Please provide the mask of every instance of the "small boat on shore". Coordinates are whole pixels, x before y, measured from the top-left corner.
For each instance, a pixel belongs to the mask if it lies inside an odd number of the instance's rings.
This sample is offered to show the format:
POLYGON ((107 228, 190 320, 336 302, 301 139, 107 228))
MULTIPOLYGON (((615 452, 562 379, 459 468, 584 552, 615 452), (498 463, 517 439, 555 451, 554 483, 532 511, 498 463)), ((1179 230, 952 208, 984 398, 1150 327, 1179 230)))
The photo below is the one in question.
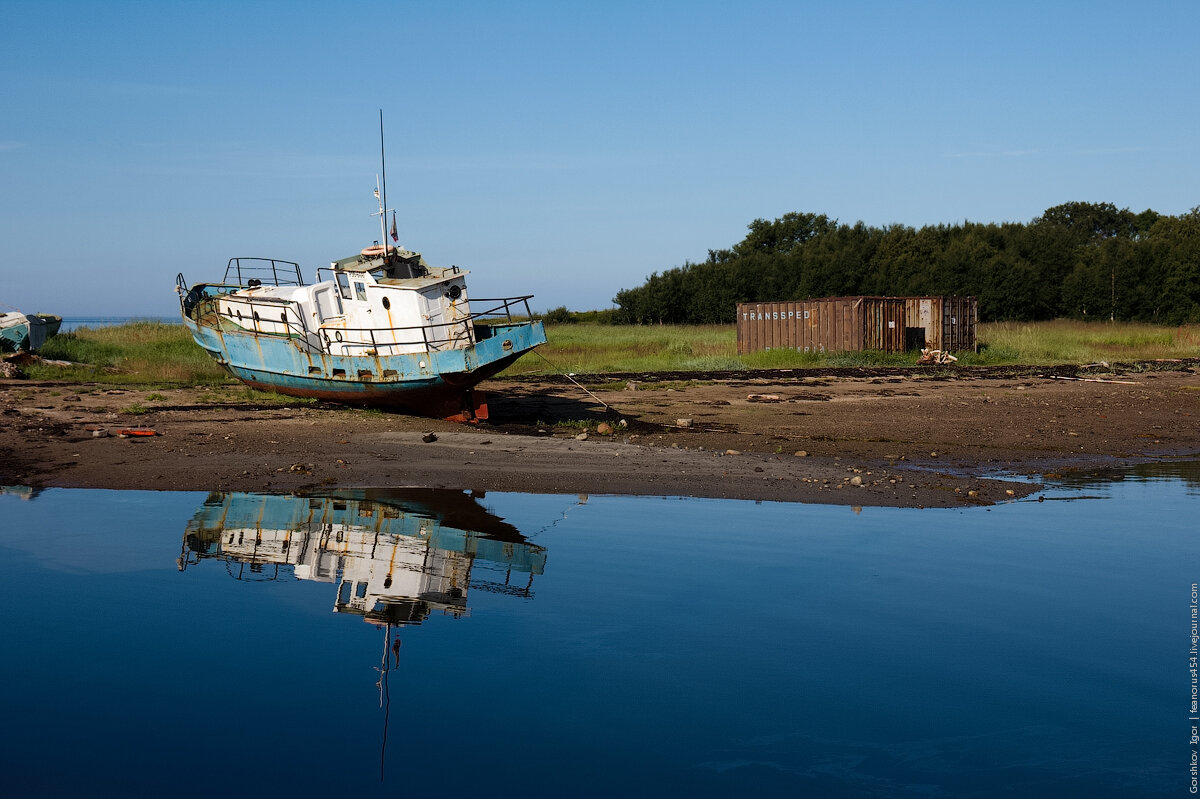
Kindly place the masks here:
POLYGON ((400 408, 423 415, 467 421, 486 418, 488 409, 474 388, 546 340, 543 323, 533 320, 528 301, 532 295, 500 299, 468 300, 465 269, 430 267, 418 253, 395 247, 374 245, 319 270, 317 283, 305 284, 297 263, 265 258, 231 258, 221 283, 186 284, 181 273, 177 279, 183 322, 197 343, 238 379, 253 387, 289 395, 363 405, 400 408))
POLYGON ((35 351, 41 348, 47 339, 59 332, 62 321, 61 317, 49 314, 25 314, 17 311, 0 313, 0 352, 35 351))
MULTIPOLYGON (((270 258, 230 258, 222 282, 187 284, 181 272, 176 279, 183 322, 196 342, 233 375, 252 387, 294 396, 363 405, 399 408, 422 415, 465 421, 487 419, 487 406, 476 386, 547 340, 542 322, 533 319, 527 295, 497 299, 468 299, 465 269, 429 266, 419 253, 392 244, 399 241, 395 211, 387 208, 385 165, 375 189, 382 240, 316 271, 316 283, 306 284, 297 263, 270 258), (386 214, 392 213, 391 230, 386 229, 386 214)), ((380 114, 381 166, 383 162, 383 122, 380 114)))
POLYGON ((399 242, 395 211, 387 207, 382 110, 380 128, 382 183, 375 188, 383 245, 378 242, 317 271, 315 284, 305 284, 298 263, 271 258, 230 258, 222 282, 187 284, 181 272, 176 279, 182 317, 194 340, 231 374, 252 387, 288 395, 362 405, 399 408, 422 415, 467 422, 487 418, 487 406, 476 386, 547 340, 542 322, 533 319, 527 295, 497 299, 468 299, 465 269, 429 266, 419 254, 388 242, 399 242), (386 229, 386 214, 392 213, 391 230, 386 229))

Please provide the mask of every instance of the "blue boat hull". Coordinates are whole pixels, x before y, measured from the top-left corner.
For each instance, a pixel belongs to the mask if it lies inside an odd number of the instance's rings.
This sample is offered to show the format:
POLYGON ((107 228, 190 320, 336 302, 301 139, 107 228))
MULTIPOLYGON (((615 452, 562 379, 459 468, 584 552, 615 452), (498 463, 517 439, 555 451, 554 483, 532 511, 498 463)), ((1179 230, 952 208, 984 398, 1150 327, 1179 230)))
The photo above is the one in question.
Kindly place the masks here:
POLYGON ((200 324, 186 315, 182 318, 196 342, 233 375, 253 387, 293 396, 380 407, 396 407, 431 416, 449 416, 463 410, 470 411, 471 391, 477 384, 503 370, 523 354, 547 341, 541 321, 477 326, 478 341, 471 347, 394 355, 336 355, 312 351, 297 337, 257 333, 230 324, 223 318, 215 325, 200 324))
POLYGON ((29 327, 28 323, 18 325, 14 325, 0 329, 0 352, 15 352, 22 349, 27 350, 29 347, 29 327))
POLYGON ((5 314, 6 319, 3 327, 0 327, 0 352, 35 351, 41 348, 46 340, 57 333, 61 324, 61 317, 48 314, 22 314, 15 312, 5 314))

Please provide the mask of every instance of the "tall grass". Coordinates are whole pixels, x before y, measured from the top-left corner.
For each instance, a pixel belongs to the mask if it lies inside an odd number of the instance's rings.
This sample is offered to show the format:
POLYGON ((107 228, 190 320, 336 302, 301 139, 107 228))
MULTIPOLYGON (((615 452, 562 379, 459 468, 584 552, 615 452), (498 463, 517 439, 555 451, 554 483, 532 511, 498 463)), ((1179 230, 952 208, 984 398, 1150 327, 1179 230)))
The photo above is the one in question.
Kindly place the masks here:
POLYGON ((1172 327, 1138 323, 1116 323, 1057 320, 1048 322, 1030 323, 999 322, 980 325, 976 334, 981 346, 978 354, 967 354, 959 360, 964 363, 1049 365, 1192 358, 1200 356, 1200 324, 1172 327))
POLYGON ((44 358, 68 361, 73 365, 65 367, 48 364, 32 364, 24 369, 28 377, 36 379, 175 385, 221 385, 232 379, 203 349, 196 345, 183 325, 149 321, 139 321, 121 325, 92 328, 85 327, 50 338, 38 353, 44 358))
MULTIPOLYGON (((588 373, 685 370, 793 368, 832 366, 915 366, 919 353, 846 352, 806 353, 780 349, 737 355, 735 328, 731 325, 615 326, 578 323, 547 325, 548 343, 537 350, 543 357, 525 356, 505 373, 510 374, 555 371, 588 373)), ((1169 327, 1135 323, 1093 323, 1056 321, 1032 323, 987 323, 977 329, 980 351, 955 353, 961 365, 1049 365, 1200 357, 1200 325, 1169 327)))
POLYGON ((547 325, 548 343, 537 349, 536 354, 525 356, 508 370, 507 375, 533 371, 543 372, 560 370, 577 373, 593 373, 639 371, 743 369, 736 355, 735 331, 732 326, 710 325, 666 326, 615 326, 587 323, 547 325))
MULTIPOLYGON (((917 353, 844 352, 840 353, 810 353, 776 350, 736 355, 736 332, 732 325, 620 326, 582 322, 547 325, 549 342, 516 362, 504 374, 571 372, 577 374, 652 371, 700 371, 837 366, 915 365, 917 353)), ((45 358, 71 361, 71 367, 35 363, 24 368, 28 377, 35 379, 155 385, 237 385, 206 352, 196 345, 182 325, 143 321, 110 327, 84 328, 52 337, 39 353, 45 358)), ((1200 325, 1170 327, 1131 323, 1091 323, 1056 321, 1035 323, 991 323, 978 326, 979 352, 957 353, 960 365, 1031 365, 1072 364, 1200 357, 1200 325)))

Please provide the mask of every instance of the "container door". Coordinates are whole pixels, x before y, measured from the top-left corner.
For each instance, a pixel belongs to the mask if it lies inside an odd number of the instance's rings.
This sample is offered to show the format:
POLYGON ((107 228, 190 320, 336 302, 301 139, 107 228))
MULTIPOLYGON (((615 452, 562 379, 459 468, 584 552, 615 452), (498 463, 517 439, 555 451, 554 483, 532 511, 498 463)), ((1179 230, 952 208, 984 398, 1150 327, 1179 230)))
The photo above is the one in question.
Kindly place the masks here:
POLYGON ((924 336, 925 342, 922 346, 939 347, 940 343, 939 331, 933 328, 932 299, 921 299, 919 302, 919 325, 925 332, 924 336))

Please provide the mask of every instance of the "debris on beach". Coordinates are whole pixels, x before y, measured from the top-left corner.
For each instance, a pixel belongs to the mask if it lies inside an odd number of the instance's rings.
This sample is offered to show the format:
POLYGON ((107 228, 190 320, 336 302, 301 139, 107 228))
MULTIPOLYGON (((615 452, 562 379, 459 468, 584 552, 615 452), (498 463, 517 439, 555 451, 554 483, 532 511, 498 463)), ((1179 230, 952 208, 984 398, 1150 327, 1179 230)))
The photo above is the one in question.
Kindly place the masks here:
POLYGON ((160 435, 155 430, 148 428, 124 428, 117 430, 118 437, 125 438, 151 437, 160 435))
POLYGON ((958 359, 947 351, 936 349, 923 348, 920 356, 917 361, 917 365, 947 365, 956 363, 958 359))

